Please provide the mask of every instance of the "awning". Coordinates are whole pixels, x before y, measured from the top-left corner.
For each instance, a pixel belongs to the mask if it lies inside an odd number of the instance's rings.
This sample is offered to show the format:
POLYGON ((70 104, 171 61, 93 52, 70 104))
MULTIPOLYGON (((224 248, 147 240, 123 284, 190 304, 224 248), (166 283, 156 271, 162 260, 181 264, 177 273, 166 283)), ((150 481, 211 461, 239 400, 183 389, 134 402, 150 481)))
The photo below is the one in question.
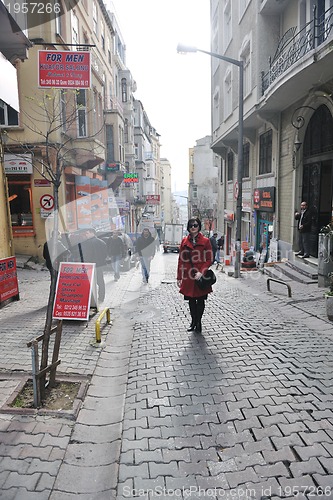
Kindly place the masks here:
POLYGON ((10 14, 1 0, 0 1, 0 24, 1 28, 0 33, 0 50, 5 57, 11 62, 14 63, 18 59, 23 60, 27 59, 27 49, 33 45, 24 34, 19 26, 10 14))

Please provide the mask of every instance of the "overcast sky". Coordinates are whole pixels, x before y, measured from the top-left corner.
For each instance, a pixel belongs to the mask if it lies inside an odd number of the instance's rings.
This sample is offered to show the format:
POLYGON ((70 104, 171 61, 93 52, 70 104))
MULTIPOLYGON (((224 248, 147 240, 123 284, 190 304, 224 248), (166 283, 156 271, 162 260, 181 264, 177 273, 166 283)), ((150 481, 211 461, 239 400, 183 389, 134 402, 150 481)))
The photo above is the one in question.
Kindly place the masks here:
POLYGON ((172 166, 172 191, 187 190, 188 176, 188 148, 195 146, 195 141, 211 133, 210 90, 210 56, 200 53, 181 55, 177 53, 176 48, 179 42, 195 46, 204 50, 210 50, 209 0, 112 0, 121 32, 126 45, 126 64, 137 84, 136 99, 141 101, 152 125, 161 136, 161 157, 167 158, 172 166))

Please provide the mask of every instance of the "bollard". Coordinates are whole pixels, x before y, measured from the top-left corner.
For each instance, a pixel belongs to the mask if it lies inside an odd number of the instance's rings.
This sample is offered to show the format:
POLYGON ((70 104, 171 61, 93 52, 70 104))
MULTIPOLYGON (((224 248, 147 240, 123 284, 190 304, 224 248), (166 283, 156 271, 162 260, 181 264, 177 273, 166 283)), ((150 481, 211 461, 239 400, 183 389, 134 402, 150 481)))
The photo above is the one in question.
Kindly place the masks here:
POLYGON ((268 278, 267 281, 267 290, 270 291, 270 283, 271 281, 274 282, 285 285, 287 287, 288 291, 288 297, 292 297, 291 286, 283 281, 272 278, 268 278))
POLYGON ((105 308, 99 316, 97 320, 96 321, 95 329, 96 337, 96 343, 101 343, 100 327, 100 323, 105 314, 106 315, 106 319, 108 324, 110 324, 111 320, 110 310, 109 308, 105 308))

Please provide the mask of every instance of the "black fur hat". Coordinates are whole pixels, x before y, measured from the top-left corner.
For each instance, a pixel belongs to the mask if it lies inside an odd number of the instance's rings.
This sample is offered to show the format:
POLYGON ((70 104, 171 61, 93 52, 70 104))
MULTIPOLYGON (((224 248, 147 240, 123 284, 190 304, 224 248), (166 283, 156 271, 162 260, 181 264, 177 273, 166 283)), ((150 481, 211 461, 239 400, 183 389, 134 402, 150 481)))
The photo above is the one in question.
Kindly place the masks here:
POLYGON ((189 233, 190 226, 189 228, 190 224, 191 224, 195 222, 198 223, 199 227, 199 231, 201 231, 201 221, 197 218, 193 218, 189 219, 189 220, 187 224, 187 230, 189 233))

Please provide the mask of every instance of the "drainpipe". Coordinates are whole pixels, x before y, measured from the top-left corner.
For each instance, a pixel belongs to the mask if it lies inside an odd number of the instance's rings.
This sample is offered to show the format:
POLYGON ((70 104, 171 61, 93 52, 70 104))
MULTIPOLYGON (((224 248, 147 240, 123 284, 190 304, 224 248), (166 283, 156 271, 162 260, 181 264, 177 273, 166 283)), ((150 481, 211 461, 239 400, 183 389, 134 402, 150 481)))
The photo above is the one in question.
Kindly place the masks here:
POLYGON ((281 138, 282 122, 281 113, 279 113, 279 120, 277 134, 277 148, 275 176, 276 193, 275 208, 275 226, 274 235, 276 240, 279 241, 280 237, 280 216, 279 212, 280 208, 279 197, 280 199, 279 184, 280 169, 281 151, 281 138))

